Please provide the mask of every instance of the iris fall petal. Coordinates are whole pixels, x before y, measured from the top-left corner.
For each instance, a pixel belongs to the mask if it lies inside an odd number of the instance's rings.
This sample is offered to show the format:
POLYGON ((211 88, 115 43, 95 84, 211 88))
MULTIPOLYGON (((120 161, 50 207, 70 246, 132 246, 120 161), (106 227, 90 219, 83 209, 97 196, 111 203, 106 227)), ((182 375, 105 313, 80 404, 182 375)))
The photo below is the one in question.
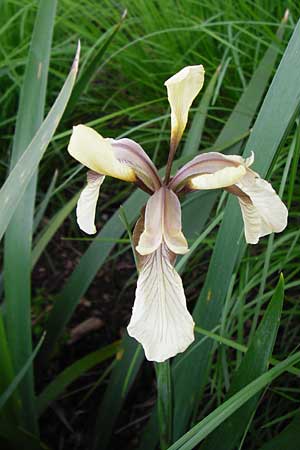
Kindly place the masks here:
POLYGON ((87 184, 81 193, 78 201, 76 210, 77 222, 81 230, 88 234, 92 234, 96 233, 95 220, 95 216, 97 201, 99 196, 100 188, 105 178, 105 175, 100 175, 92 171, 88 171, 87 176, 87 184))
POLYGON ((248 243, 255 244, 258 242, 260 237, 267 235, 273 232, 281 232, 287 225, 288 210, 280 198, 272 187, 270 183, 260 178, 259 175, 249 169, 247 174, 240 182, 236 184, 241 191, 248 196, 250 200, 240 198, 239 201, 241 207, 245 229, 245 238, 248 243))
POLYGON ((171 263, 166 245, 162 244, 155 252, 149 255, 139 275, 136 292, 136 295, 131 319, 127 329, 130 336, 134 337, 137 341, 141 343, 145 351, 146 358, 151 361, 161 362, 166 360, 185 350, 194 340, 194 323, 192 318, 186 307, 186 301, 181 279, 171 263))

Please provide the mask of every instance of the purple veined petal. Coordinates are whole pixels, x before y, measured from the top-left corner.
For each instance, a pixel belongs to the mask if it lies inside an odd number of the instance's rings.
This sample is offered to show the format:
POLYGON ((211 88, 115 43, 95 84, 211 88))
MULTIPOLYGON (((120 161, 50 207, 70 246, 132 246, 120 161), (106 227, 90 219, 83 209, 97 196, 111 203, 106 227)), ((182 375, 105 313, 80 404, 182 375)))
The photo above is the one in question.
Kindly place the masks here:
POLYGON ((161 244, 164 240, 170 250, 176 254, 185 254, 188 250, 187 242, 181 230, 181 208, 180 203, 175 193, 163 186, 151 196, 146 205, 145 216, 144 230, 141 235, 136 250, 141 255, 147 255, 155 251, 161 244))
POLYGON ((184 254, 188 252, 188 245, 186 239, 182 233, 181 212, 181 206, 179 200, 177 196, 174 192, 170 190, 165 188, 164 221, 163 237, 169 249, 176 254, 184 254))
POLYGON ((242 157, 234 155, 226 155, 216 152, 211 152, 207 153, 204 153, 194 158, 180 169, 173 178, 169 184, 169 188, 176 192, 178 192, 186 187, 192 190, 203 189, 213 189, 226 187, 235 184, 245 175, 247 167, 252 163, 252 156, 245 160, 242 157))
POLYGON ((147 255, 152 253, 161 245, 163 238, 163 222, 164 200, 165 195, 164 188, 161 188, 153 194, 149 199, 146 205, 145 214, 144 230, 140 236, 138 244, 136 248, 137 252, 141 255, 147 255))
POLYGON ((256 173, 249 169, 246 175, 236 184, 237 190, 234 186, 228 191, 237 195, 241 209, 244 223, 245 238, 247 243, 254 244, 258 243, 260 237, 266 236, 273 232, 280 232, 284 230, 287 225, 288 211, 286 207, 271 185, 271 184, 264 180, 256 173))
POLYGON ((127 329, 130 336, 134 337, 137 341, 141 343, 144 349, 146 358, 151 361, 162 362, 184 351, 194 340, 194 322, 190 314, 187 309, 185 296, 181 279, 170 262, 169 257, 169 253, 166 244, 162 244, 155 252, 148 256, 138 278, 135 300, 131 319, 127 329))
POLYGON ((117 140, 111 139, 110 142, 114 151, 115 156, 119 161, 124 163, 133 169, 137 177, 152 191, 158 190, 162 184, 161 179, 155 166, 149 157, 143 149, 139 144, 132 140, 127 138, 117 140))
POLYGON ((95 216, 97 201, 99 196, 100 188, 105 178, 105 176, 92 171, 87 171, 87 184, 81 193, 78 201, 76 210, 77 222, 81 230, 88 234, 92 234, 96 233, 95 220, 95 216))

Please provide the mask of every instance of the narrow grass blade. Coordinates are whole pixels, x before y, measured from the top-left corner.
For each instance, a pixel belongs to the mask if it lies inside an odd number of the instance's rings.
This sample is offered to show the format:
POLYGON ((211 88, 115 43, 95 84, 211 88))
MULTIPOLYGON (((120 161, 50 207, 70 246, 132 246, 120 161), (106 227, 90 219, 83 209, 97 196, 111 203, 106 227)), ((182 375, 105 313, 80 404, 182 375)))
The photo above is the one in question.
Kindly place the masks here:
POLYGON ((71 212, 75 206, 79 197, 80 193, 79 193, 74 196, 57 212, 37 238, 34 246, 32 252, 32 268, 34 267, 47 245, 66 218, 71 212))
MULTIPOLYGON (((226 399, 229 398, 267 370, 268 363, 271 357, 280 321, 284 295, 284 283, 282 274, 270 303, 264 315, 263 319, 254 336, 250 346, 246 354, 243 359, 239 368, 233 377, 226 399)), ((208 439, 201 448, 201 450, 230 450, 236 447, 256 409, 259 397, 255 396, 233 415, 211 434, 208 439), (231 430, 235 430, 234 434, 231 430)))
POLYGON ((75 85, 69 102, 65 112, 65 116, 70 115, 74 109, 79 98, 93 78, 100 64, 103 57, 109 46, 120 29, 122 24, 126 17, 127 11, 125 10, 121 17, 119 22, 110 30, 106 32, 104 36, 100 39, 98 44, 100 48, 95 48, 87 63, 84 63, 78 77, 78 80, 75 85))
POLYGON ((299 414, 289 423, 284 430, 264 445, 258 450, 284 450, 282 449, 291 450, 298 450, 299 446, 300 438, 300 425, 299 427, 300 420, 300 416, 299 414))
POLYGON ((46 387, 38 397, 37 404, 38 414, 41 415, 47 408, 54 401, 60 396, 66 388, 83 374, 96 365, 112 357, 119 351, 120 341, 117 341, 83 357, 65 369, 58 375, 54 379, 51 383, 46 386, 46 387))
MULTIPOLYGON (((6 334, 2 317, 2 315, 0 312, 0 374, 1 372, 0 381, 0 394, 4 393, 12 381, 14 377, 14 373, 10 354, 8 346, 6 334)), ((0 422, 4 421, 15 425, 19 422, 20 406, 19 400, 15 393, 9 400, 6 405, 2 409, 0 413, 1 418, 0 422)))
POLYGON ((4 393, 1 394, 0 399, 0 409, 2 408, 11 396, 15 391, 17 387, 31 366, 33 361, 39 350, 41 346, 43 341, 43 337, 42 337, 39 342, 34 351, 30 356, 26 362, 25 364, 14 378, 12 382, 7 388, 4 393))
MULTIPOLYGON (((10 178, 14 184, 17 201, 12 196, 11 190, 3 191, 0 203, 3 207, 0 220, 2 225, 4 220, 5 228, 11 218, 12 219, 6 233, 4 261, 4 279, 8 341, 13 360, 14 370, 19 371, 32 352, 31 333, 31 314, 30 310, 31 294, 31 272, 30 268, 31 250, 31 245, 37 176, 36 168, 31 172, 25 191, 19 190, 19 182, 23 179, 12 175, 27 147, 43 121, 48 73, 52 38, 57 0, 51 2, 40 1, 35 22, 20 98, 10 165, 11 171, 10 178), (19 205, 15 210, 15 204, 19 205), (8 212, 4 212, 7 207, 8 212)), ((23 425, 33 433, 37 433, 38 427, 36 418, 33 373, 31 369, 26 372, 20 387, 20 392, 24 409, 23 418, 23 425)), ((24 177, 23 168, 19 175, 24 177)), ((5 229, 1 233, 1 239, 5 229)))
POLYGON ((300 352, 298 352, 283 361, 275 367, 262 375, 232 396, 232 397, 216 409, 173 444, 168 450, 192 450, 215 429, 250 399, 261 391, 269 384, 279 376, 286 371, 286 369, 294 365, 300 361, 300 352))
POLYGON ((94 450, 105 449, 108 445, 111 434, 115 421, 118 416, 119 412, 129 390, 130 389, 142 362, 144 358, 144 353, 140 345, 126 334, 126 336, 122 341, 118 357, 119 359, 112 373, 109 384, 106 390, 97 415, 92 448, 94 450))
POLYGON ((48 206, 51 196, 54 190, 58 174, 58 170, 55 170, 54 174, 44 197, 40 204, 38 205, 38 209, 36 215, 35 213, 34 222, 34 232, 36 231, 43 217, 48 206))
MULTIPOLYGON (((299 36, 300 24, 298 24, 286 50, 263 104, 245 149, 244 155, 249 155, 251 150, 255 150, 256 160, 254 170, 265 176, 282 142, 292 123, 299 108, 300 88, 298 80, 298 74, 300 70, 300 62, 298 56, 300 49, 300 40, 299 36)), ((219 321, 223 304, 237 259, 244 245, 242 222, 241 216, 236 199, 230 198, 226 207, 224 218, 217 238, 205 283, 194 311, 194 319, 198 325, 209 330, 216 326, 219 321)), ((193 393, 201 391, 206 382, 209 357, 211 349, 211 344, 208 340, 191 359, 187 357, 180 366, 180 371, 175 371, 175 422, 174 429, 177 433, 176 438, 184 432, 190 416, 199 401, 193 393), (194 363, 195 359, 200 362, 196 365, 194 363)))

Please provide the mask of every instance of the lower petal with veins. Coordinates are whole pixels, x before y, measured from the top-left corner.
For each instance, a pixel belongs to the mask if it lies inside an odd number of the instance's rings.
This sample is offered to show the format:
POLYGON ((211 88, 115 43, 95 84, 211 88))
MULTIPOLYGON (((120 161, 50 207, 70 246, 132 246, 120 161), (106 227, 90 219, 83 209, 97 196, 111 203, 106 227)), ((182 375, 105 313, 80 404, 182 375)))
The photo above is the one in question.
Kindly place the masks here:
POLYGON ((194 340, 194 322, 190 314, 187 309, 185 295, 180 277, 170 262, 170 254, 164 242, 155 252, 149 255, 139 275, 136 292, 136 296, 131 319, 128 328, 129 335, 133 337, 142 344, 147 359, 153 361, 161 362, 166 360, 185 350, 194 340))

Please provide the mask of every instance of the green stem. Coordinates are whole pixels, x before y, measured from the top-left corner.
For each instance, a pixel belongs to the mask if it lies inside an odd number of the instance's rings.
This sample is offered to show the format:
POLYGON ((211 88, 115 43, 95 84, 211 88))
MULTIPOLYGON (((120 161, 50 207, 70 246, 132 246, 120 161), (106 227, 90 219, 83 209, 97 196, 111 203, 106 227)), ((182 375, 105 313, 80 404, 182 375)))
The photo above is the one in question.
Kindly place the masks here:
POLYGON ((172 381, 171 377, 170 364, 168 359, 167 361, 160 363, 155 363, 156 376, 157 382, 157 391, 158 399, 157 403, 158 407, 158 417, 160 437, 160 446, 161 450, 166 450, 172 443, 172 424, 173 420, 172 413, 172 381))

